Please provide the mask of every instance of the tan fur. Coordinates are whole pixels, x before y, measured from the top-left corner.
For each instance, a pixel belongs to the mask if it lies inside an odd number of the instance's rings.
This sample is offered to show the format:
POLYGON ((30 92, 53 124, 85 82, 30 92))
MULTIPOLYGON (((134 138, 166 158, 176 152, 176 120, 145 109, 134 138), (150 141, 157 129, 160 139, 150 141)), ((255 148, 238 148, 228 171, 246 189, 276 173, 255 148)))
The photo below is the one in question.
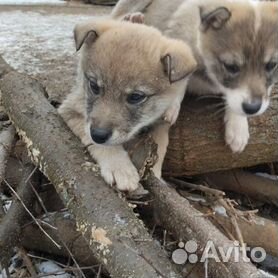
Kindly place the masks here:
MULTIPOLYGON (((184 0, 178 1, 156 0, 137 1, 136 12, 143 12, 146 24, 156 27, 170 37, 182 39, 190 45, 199 64, 199 69, 191 78, 188 87, 188 91, 199 94, 222 94, 226 100, 227 106, 225 118, 226 130, 226 142, 234 152, 242 152, 249 139, 247 116, 252 116, 243 110, 243 104, 260 100, 262 104, 260 110, 252 115, 256 116, 262 113, 267 109, 270 99, 271 89, 274 83, 278 81, 278 70, 268 74, 265 69, 266 64, 271 61, 278 62, 278 2, 241 0, 184 0), (236 64, 240 66, 240 73, 236 78, 226 71, 224 64, 236 64), (215 29, 212 22, 202 20, 212 13, 216 13, 220 9, 224 10, 215 21, 215 29)), ((121 12, 128 14, 134 4, 134 0, 120 0, 112 13, 116 18, 121 18, 121 12)))
POLYGON ((80 62, 76 87, 59 108, 59 112, 76 135, 80 137, 83 143, 89 145, 89 150, 94 159, 99 163, 102 175, 107 183, 116 184, 118 189, 131 191, 137 188, 139 180, 139 176, 122 144, 134 137, 141 129, 157 123, 157 127, 152 131, 159 148, 159 161, 154 170, 156 175, 160 178, 162 165, 168 142, 168 131, 170 124, 163 123, 163 128, 159 125, 160 119, 166 118, 171 124, 175 122, 179 109, 180 103, 183 97, 189 76, 196 68, 196 62, 190 49, 186 44, 180 41, 166 38, 156 29, 142 25, 106 20, 100 20, 77 25, 75 29, 75 38, 77 49, 81 48, 80 62), (103 144, 94 144, 90 134, 90 128, 105 128, 111 130, 112 136, 103 144), (127 103, 128 96, 135 91, 144 92, 147 97, 142 103, 136 105, 127 103), (90 82, 93 78, 100 88, 98 94, 94 94, 90 87, 90 82))

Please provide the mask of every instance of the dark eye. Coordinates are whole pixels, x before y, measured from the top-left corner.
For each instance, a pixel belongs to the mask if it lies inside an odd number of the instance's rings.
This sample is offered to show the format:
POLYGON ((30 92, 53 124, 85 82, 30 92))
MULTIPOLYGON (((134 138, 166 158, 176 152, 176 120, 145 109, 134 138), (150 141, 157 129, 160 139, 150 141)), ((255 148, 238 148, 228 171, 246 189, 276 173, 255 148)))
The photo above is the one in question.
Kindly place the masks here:
POLYGON ((268 62, 265 66, 265 70, 268 72, 270 72, 274 71, 277 67, 278 63, 276 62, 268 62))
POLYGON ((138 91, 136 91, 128 95, 127 100, 128 103, 131 104, 137 104, 142 103, 145 99, 146 101, 147 95, 146 97, 145 93, 138 91))
POLYGON ((100 92, 100 87, 98 85, 96 80, 91 80, 93 79, 89 80, 89 83, 90 89, 94 94, 98 95, 100 92))
POLYGON ((224 66, 226 70, 227 71, 231 74, 235 75, 239 73, 240 72, 240 68, 237 64, 233 64, 223 63, 224 66))

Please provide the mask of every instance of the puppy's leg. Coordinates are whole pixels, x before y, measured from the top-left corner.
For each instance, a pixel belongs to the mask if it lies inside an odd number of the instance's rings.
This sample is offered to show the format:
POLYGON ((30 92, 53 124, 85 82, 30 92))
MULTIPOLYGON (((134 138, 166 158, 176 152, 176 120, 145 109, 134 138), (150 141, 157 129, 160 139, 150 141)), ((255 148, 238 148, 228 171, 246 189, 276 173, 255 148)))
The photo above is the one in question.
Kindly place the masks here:
POLYGON ((170 107, 169 107, 164 116, 164 121, 168 122, 171 125, 175 124, 176 121, 178 117, 180 109, 181 106, 180 101, 176 100, 178 101, 174 101, 170 107))
MULTIPOLYGON (((119 190, 126 191, 132 191, 137 189, 140 178, 137 170, 131 161, 127 153, 122 146, 111 146, 91 145, 87 148, 90 154, 96 161, 99 165, 101 170, 101 175, 108 184, 115 184, 119 190)), ((79 137, 84 145, 88 145, 92 143, 89 133, 85 129, 86 125, 85 116, 79 111, 84 111, 85 107, 82 108, 83 100, 81 95, 77 93, 71 93, 61 106, 58 111, 75 135, 79 137)))
POLYGON ((139 12, 143 12, 145 8, 153 2, 153 0, 139 0, 141 1, 135 0, 120 0, 112 11, 111 16, 114 19, 120 19, 124 18, 125 15, 131 14, 139 12))
POLYGON ((128 154, 122 146, 111 146, 91 145, 88 149, 93 158, 96 160, 100 167, 102 176, 107 183, 111 185, 115 184, 118 189, 122 191, 133 191, 137 189, 140 180, 139 175, 137 170, 131 161, 128 154))
POLYGON ((171 125, 175 124, 176 121, 178 117, 180 110, 182 101, 184 97, 186 89, 182 87, 175 98, 172 103, 167 110, 164 115, 164 121, 168 122, 171 125))
POLYGON ((86 134, 85 129, 85 117, 83 113, 84 110, 85 112, 85 102, 84 95, 78 91, 73 91, 72 93, 68 95, 68 96, 59 108, 58 112, 62 117, 74 134, 81 139, 82 143, 85 145, 87 145, 91 143, 91 138, 86 134))
POLYGON ((154 140, 158 146, 157 152, 158 156, 158 159, 156 163, 153 168, 154 175, 158 178, 161 178, 162 172, 162 167, 163 163, 166 153, 169 141, 169 134, 168 136, 170 126, 168 123, 164 123, 157 126, 152 133, 152 136, 154 140))
POLYGON ((236 114, 233 112, 227 109, 225 113, 225 136, 226 142, 230 147, 234 153, 238 153, 242 152, 245 148, 248 142, 249 138, 249 130, 248 121, 247 117, 236 114))

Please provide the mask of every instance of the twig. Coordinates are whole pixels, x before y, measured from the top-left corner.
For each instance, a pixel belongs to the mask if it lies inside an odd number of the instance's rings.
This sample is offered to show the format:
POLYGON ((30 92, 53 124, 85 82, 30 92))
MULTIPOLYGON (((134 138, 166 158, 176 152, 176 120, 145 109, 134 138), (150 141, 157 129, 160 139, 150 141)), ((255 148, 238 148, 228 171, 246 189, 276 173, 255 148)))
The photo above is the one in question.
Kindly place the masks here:
POLYGON ((19 249, 18 247, 20 257, 22 258, 29 272, 32 276, 36 276, 37 274, 35 269, 27 253, 24 248, 20 247, 19 249))
POLYGON ((101 276, 102 266, 100 263, 98 271, 96 278, 100 278, 101 276))
POLYGON ((173 184, 177 184, 179 186, 186 187, 193 190, 200 191, 201 191, 207 194, 215 196, 217 198, 221 198, 225 196, 225 192, 202 185, 198 185, 198 184, 191 183, 174 178, 169 178, 169 181, 175 183, 173 184))
POLYGON ((9 188, 16 197, 20 202, 26 211, 33 220, 37 225, 42 232, 48 237, 57 248, 61 249, 61 246, 57 243, 53 239, 43 228, 37 220, 36 218, 26 206, 23 201, 17 193, 8 182, 4 179, 3 180, 4 182, 9 188))
POLYGON ((62 243, 64 247, 67 251, 69 254, 71 258, 75 264, 78 270, 82 276, 84 278, 86 278, 85 274, 84 274, 79 265, 74 257, 74 256, 71 251, 68 247, 64 240, 60 237, 59 238, 62 243))
MULTIPOLYGON (((14 143, 15 133, 15 128, 10 124, 7 128, 2 130, 0 134, 0 177, 5 177, 6 164, 11 150, 14 143)), ((2 178, 0 178, 0 183, 2 182, 2 178)))

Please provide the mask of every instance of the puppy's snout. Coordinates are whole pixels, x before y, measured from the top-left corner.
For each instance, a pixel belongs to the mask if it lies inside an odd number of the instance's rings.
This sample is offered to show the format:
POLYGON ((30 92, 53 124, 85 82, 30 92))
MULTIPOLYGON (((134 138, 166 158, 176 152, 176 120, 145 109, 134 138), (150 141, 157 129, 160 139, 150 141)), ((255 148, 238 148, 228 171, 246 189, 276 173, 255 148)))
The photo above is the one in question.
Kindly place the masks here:
POLYGON ((262 99, 260 98, 253 98, 250 102, 246 101, 242 103, 242 107, 244 112, 249 115, 253 115, 257 113, 261 109, 262 105, 262 99))
POLYGON ((109 139, 112 135, 112 131, 110 129, 100 128, 92 128, 91 126, 90 131, 91 137, 94 142, 98 144, 103 144, 109 140, 109 139))

